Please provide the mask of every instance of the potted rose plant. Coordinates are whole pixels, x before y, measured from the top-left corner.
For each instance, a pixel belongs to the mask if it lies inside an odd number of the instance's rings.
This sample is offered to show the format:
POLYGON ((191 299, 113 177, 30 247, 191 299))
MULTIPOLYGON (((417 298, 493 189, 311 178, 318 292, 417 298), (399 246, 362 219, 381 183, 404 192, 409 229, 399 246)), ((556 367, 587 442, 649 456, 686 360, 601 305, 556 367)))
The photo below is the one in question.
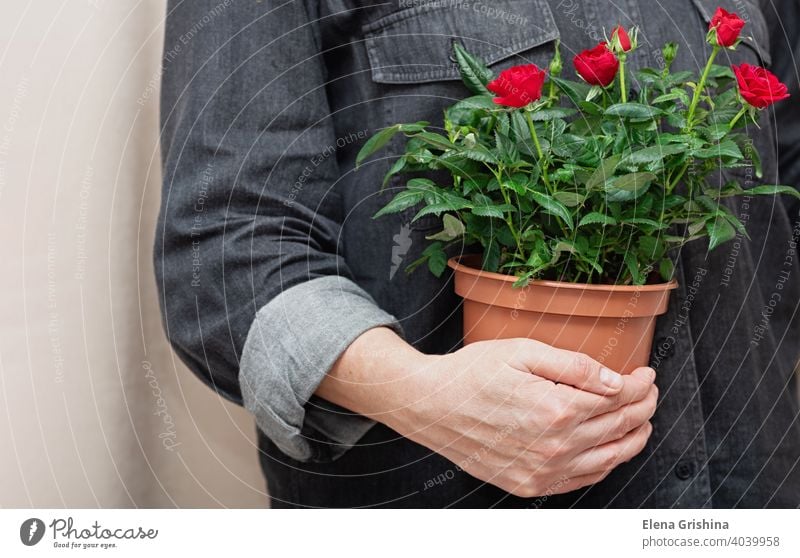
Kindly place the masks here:
POLYGON ((532 64, 511 67, 495 78, 482 62, 457 45, 453 48, 465 86, 474 94, 446 109, 443 130, 436 131, 427 123, 398 124, 380 131, 366 142, 357 158, 357 165, 388 143, 396 133, 406 135, 405 149, 387 173, 385 183, 402 172, 415 174, 375 217, 420 206, 415 219, 431 214, 442 217, 442 231, 428 237, 431 243, 410 270, 424 263, 439 277, 448 266, 454 270, 456 292, 464 298, 464 342, 503 337, 531 337, 562 348, 583 352, 624 373, 648 363, 656 317, 666 311, 670 290, 675 288, 673 256, 682 245, 707 238, 710 251, 747 230, 722 201, 738 195, 800 194, 789 186, 763 185, 744 190, 736 180, 716 185, 710 176, 718 170, 753 165, 756 177, 761 177, 759 157, 745 132, 746 123, 757 119, 757 111, 788 97, 787 90, 767 69, 749 66, 725 67, 713 63, 721 49, 736 49, 744 21, 719 8, 707 33, 712 52, 700 76, 670 69, 678 46, 670 43, 663 48, 664 69, 645 68, 630 76, 625 67, 626 58, 637 46, 637 31, 616 27, 607 41, 576 55, 573 62, 581 82, 561 78, 562 62, 557 50, 548 72, 532 64), (459 245, 462 255, 447 260, 447 251, 459 245), (475 246, 480 254, 463 255, 475 246))

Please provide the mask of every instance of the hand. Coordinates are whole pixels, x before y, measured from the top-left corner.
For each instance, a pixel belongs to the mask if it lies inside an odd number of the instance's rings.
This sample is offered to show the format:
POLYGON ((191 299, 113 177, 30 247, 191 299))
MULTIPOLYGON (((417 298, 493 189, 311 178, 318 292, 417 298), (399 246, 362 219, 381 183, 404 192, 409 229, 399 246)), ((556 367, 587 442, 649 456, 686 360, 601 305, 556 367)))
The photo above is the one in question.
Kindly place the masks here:
MULTIPOLYGON (((643 367, 626 376, 618 375, 586 356, 525 339, 501 340, 473 343, 450 355, 429 356, 416 352, 388 330, 375 329, 363 335, 346 353, 332 373, 335 379, 351 381, 347 399, 334 401, 386 424, 399 433, 443 455, 470 474, 518 496, 527 497, 568 492, 601 481, 619 464, 631 459, 643 449, 653 429, 649 421, 655 411, 658 392, 654 383, 655 371, 643 367), (401 360, 406 374, 374 379, 375 383, 365 384, 353 377, 353 362, 365 364, 363 360, 376 359, 367 369, 390 369, 401 360), (366 347, 384 347, 380 355, 367 351, 366 347), (404 346, 391 345, 399 340, 404 346)), ((319 393, 321 397, 336 397, 327 383, 319 393)))

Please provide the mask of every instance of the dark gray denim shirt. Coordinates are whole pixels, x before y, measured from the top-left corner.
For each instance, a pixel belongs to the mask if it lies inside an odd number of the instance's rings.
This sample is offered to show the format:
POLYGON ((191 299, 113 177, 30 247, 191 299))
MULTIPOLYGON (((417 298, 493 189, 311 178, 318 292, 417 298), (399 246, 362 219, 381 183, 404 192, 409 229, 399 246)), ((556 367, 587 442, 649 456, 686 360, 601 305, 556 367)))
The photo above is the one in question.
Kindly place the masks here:
MULTIPOLYGON (((374 425, 312 395, 339 354, 362 332, 379 325, 391 326, 424 353, 443 353, 457 349, 461 340, 460 304, 447 277, 438 280, 423 269, 410 275, 402 271, 427 245, 424 237, 440 226, 433 216, 410 224, 414 210, 373 221, 370 217, 396 193, 400 181, 379 193, 382 176, 400 149, 399 142, 355 173, 353 157, 368 136, 392 123, 423 120, 441 124, 443 107, 467 95, 450 54, 454 39, 482 57, 495 71, 527 61, 546 67, 560 38, 567 74, 573 54, 598 42, 617 23, 640 26, 640 45, 629 66, 660 65, 662 44, 671 39, 681 44, 675 68, 699 70, 709 49, 704 41, 710 15, 718 4, 737 12, 747 21, 746 40, 736 53, 724 52, 719 61, 766 63, 791 86, 793 98, 762 115, 761 128, 750 130, 762 154, 766 182, 800 184, 800 118, 797 70, 799 3, 785 0, 777 9, 769 1, 665 0, 654 2, 631 0, 396 0, 381 3, 352 0, 291 1, 195 0, 168 3, 162 96, 164 190, 154 255, 166 331, 180 357, 219 393, 251 409, 263 434, 295 462, 333 463, 374 425)), ((680 284, 658 326, 652 359, 662 394, 646 456, 654 480, 641 484, 642 502, 661 505, 800 505, 800 427, 793 371, 800 351, 800 258, 793 243, 800 235, 800 205, 787 198, 743 198, 729 206, 746 224, 751 240, 740 237, 709 254, 705 242, 692 243, 678 255, 677 277, 680 284)), ((751 168, 735 172, 746 188, 756 184, 751 168)))

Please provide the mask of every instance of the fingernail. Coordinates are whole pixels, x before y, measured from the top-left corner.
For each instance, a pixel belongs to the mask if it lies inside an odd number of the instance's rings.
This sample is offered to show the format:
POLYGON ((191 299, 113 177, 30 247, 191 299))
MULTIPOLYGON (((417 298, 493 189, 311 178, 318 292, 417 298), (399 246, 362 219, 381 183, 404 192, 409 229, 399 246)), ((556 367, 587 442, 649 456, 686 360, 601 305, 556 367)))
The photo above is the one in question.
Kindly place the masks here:
POLYGON ((653 368, 649 368, 649 377, 651 381, 654 381, 656 377, 656 372, 653 368))
POLYGON ((601 366, 600 372, 600 376, 601 382, 605 385, 610 388, 617 389, 623 387, 623 379, 621 375, 611 370, 601 366))

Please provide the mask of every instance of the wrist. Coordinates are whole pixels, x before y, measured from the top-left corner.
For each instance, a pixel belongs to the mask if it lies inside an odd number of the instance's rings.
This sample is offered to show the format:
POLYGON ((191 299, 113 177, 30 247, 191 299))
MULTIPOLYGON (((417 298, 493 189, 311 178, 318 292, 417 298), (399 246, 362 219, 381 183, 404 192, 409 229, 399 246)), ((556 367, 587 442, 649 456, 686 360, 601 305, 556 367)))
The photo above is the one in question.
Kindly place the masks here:
POLYGON ((441 357, 426 355, 407 343, 389 328, 379 327, 368 330, 357 338, 339 357, 316 391, 317 395, 345 408, 393 427, 406 418, 414 405, 424 394, 420 385, 434 360, 441 357))

